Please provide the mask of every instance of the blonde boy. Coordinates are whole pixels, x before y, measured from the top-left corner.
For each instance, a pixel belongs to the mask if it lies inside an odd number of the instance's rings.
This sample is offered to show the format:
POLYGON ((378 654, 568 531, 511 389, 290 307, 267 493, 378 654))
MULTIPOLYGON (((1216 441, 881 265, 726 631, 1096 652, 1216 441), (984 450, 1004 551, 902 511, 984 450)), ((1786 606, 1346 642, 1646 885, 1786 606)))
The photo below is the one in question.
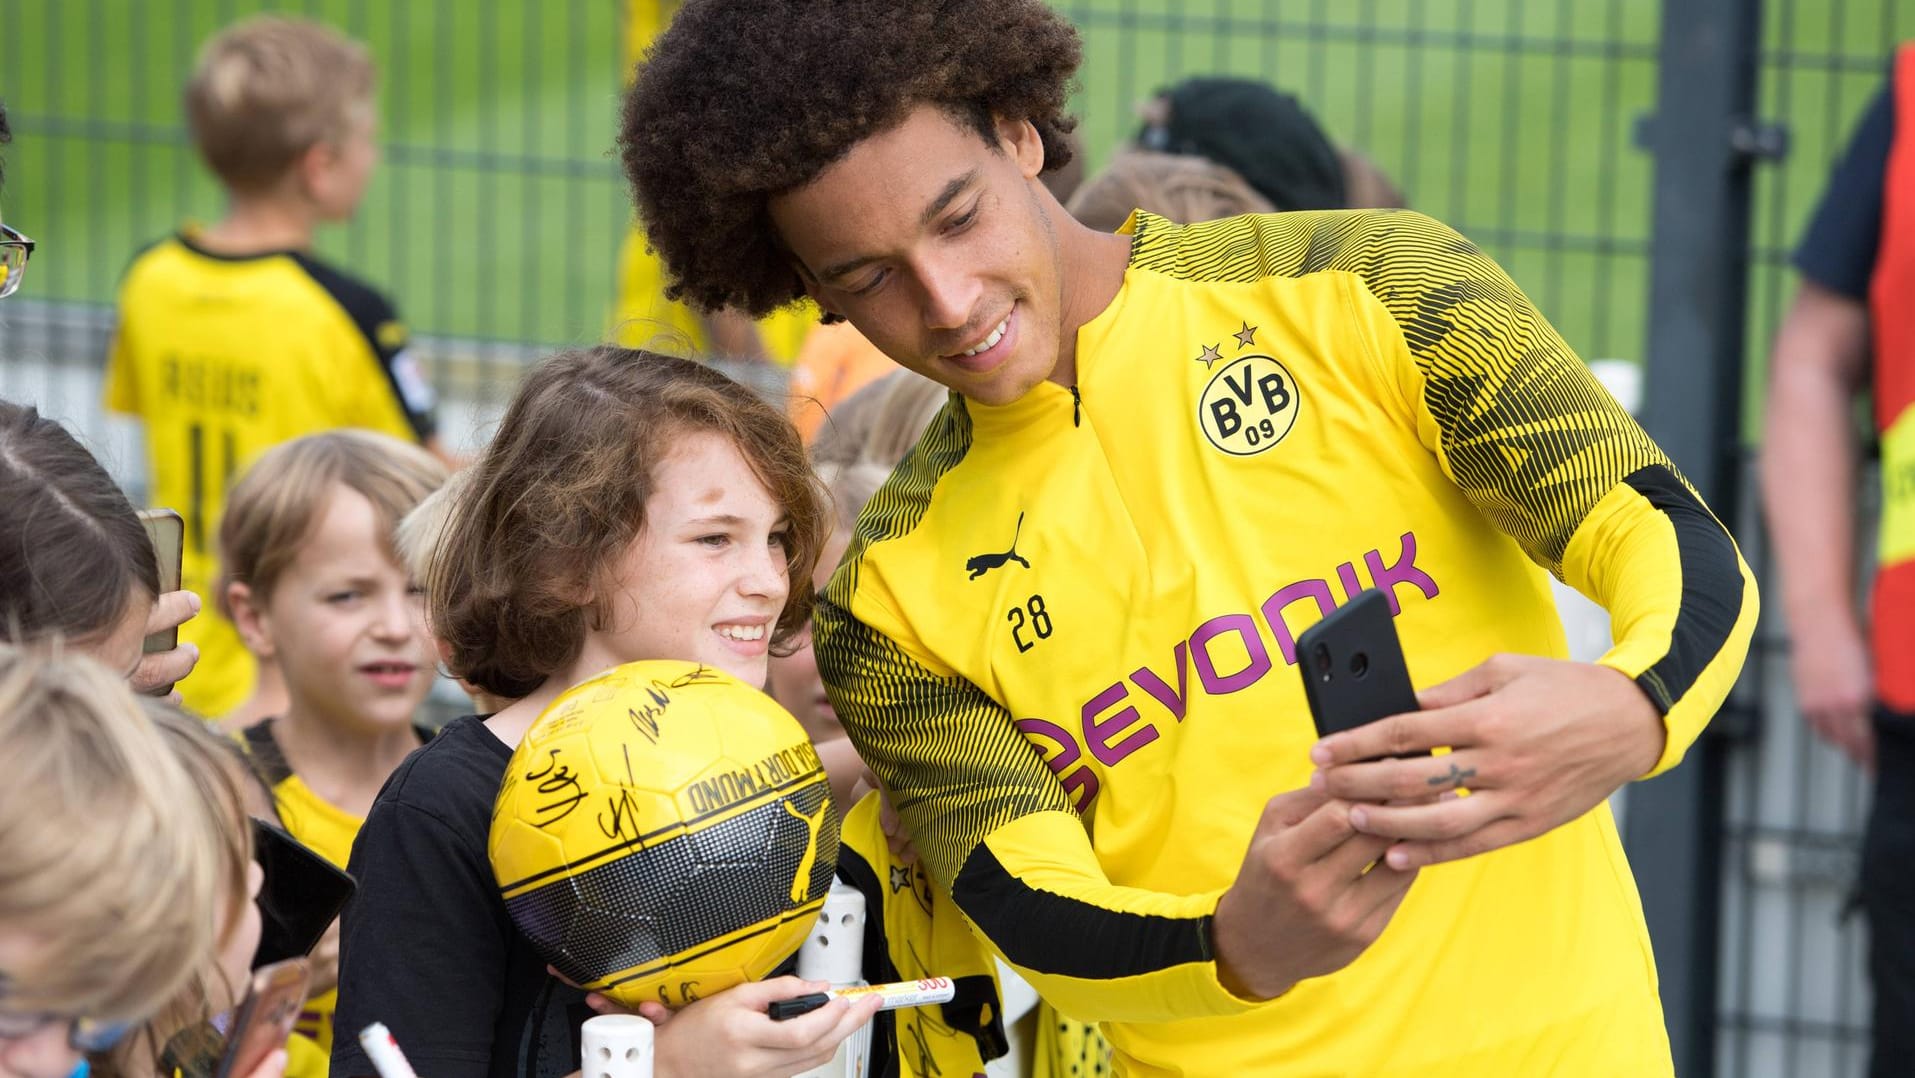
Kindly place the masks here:
MULTIPOLYGON (((152 501, 181 511, 186 523, 182 586, 211 601, 217 568, 213 542, 229 487, 250 461, 272 446, 312 432, 357 426, 432 445, 432 392, 404 351, 408 334, 388 298, 310 253, 316 227, 352 217, 377 160, 374 67, 364 47, 317 23, 263 16, 236 24, 206 43, 185 94, 185 109, 197 149, 228 195, 225 214, 208 229, 185 229, 152 245, 132 262, 122 282, 105 390, 108 408, 144 419, 152 501)), ((186 704, 205 716, 227 716, 255 692, 254 666, 227 619, 210 612, 183 627, 182 638, 201 650, 196 674, 180 686, 186 704)), ((284 699, 269 682, 246 717, 278 711, 284 699)))
MULTIPOLYGON (((307 436, 269 450, 234 487, 219 536, 225 567, 222 599, 250 651, 278 667, 288 697, 284 710, 245 728, 239 735, 262 778, 270 785, 285 829, 343 868, 360 825, 387 776, 428 736, 414 725, 415 713, 432 684, 435 655, 425 630, 421 594, 393 547, 396 524, 447 478, 443 464, 419 447, 366 431, 345 430, 307 436)), ((335 932, 314 953, 319 991, 300 1018, 296 1032, 318 1044, 319 1053, 294 1052, 288 1078, 323 1078, 331 1044, 338 944, 335 932)))

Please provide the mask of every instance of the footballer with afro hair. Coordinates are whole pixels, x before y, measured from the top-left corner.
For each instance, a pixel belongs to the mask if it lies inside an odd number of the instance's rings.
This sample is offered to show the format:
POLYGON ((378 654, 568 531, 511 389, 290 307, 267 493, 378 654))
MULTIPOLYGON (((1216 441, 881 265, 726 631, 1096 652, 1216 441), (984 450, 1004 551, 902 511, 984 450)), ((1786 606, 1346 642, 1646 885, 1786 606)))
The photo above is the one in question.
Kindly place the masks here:
POLYGON ((749 0, 688 0, 650 50, 624 103, 618 144, 648 239, 669 271, 668 297, 708 310, 732 308, 760 316, 805 296, 804 284, 767 217, 771 197, 804 185, 870 135, 891 128, 919 104, 937 104, 995 145, 994 116, 1027 119, 1041 136, 1046 172, 1070 163, 1075 119, 1065 114, 1071 79, 1082 58, 1076 30, 1041 0, 749 0), (737 62, 756 45, 754 63, 737 62))
POLYGON ((1067 153, 1064 101, 1081 49, 1066 22, 1038 0, 689 0, 638 73, 620 139, 646 228, 683 300, 757 314, 807 295, 900 365, 955 391, 861 516, 850 549, 814 608, 812 650, 835 713, 897 812, 927 873, 967 923, 1061 1013, 1102 1024, 1121 1074, 1530 1074, 1543 1064, 1557 1078, 1674 1073, 1645 922, 1605 801, 1621 785, 1673 765, 1736 683, 1760 604, 1733 539, 1501 268, 1454 230, 1408 211, 1264 212, 1185 226, 1139 211, 1113 234, 1073 219, 1041 180, 1067 153), (1385 719, 1321 736, 1291 661, 1287 607, 1308 583, 1332 612, 1326 568, 1337 563, 1343 595, 1399 629, 1407 666, 1438 682, 1385 719), (1575 582, 1610 611, 1619 639, 1600 664, 1570 660, 1538 565, 1575 582), (1349 556, 1381 536, 1399 537, 1422 590, 1366 553, 1374 590, 1364 591, 1349 556), (1230 671, 1219 676, 1207 642, 1229 633, 1230 671))

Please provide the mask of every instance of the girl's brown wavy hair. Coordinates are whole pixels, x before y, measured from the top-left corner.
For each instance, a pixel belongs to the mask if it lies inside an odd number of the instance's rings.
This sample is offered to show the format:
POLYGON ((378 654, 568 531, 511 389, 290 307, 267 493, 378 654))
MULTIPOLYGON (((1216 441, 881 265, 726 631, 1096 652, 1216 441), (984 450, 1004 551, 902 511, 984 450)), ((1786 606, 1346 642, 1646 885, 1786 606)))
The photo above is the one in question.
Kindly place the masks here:
POLYGON ((783 413, 722 374, 685 359, 607 344, 551 355, 530 371, 450 514, 426 579, 430 625, 446 646, 451 672, 500 697, 524 697, 577 659, 587 631, 604 627, 614 606, 605 586, 617 559, 639 535, 657 467, 675 440, 699 430, 728 437, 790 519, 786 565, 792 587, 771 639, 780 654, 808 621, 812 597, 808 582, 830 522, 798 434, 783 413))

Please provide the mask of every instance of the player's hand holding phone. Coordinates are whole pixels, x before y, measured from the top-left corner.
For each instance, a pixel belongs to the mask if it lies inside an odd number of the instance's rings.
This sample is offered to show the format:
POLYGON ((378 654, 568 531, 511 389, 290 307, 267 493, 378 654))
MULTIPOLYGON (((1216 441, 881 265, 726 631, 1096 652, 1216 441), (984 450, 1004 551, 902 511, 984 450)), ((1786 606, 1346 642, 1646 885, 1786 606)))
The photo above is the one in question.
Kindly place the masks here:
POLYGON ((1300 980, 1331 973, 1349 964, 1380 936, 1417 876, 1415 870, 1397 871, 1376 863, 1392 840, 1359 833, 1350 821, 1351 803, 1332 799, 1308 787, 1278 795, 1266 804, 1234 884, 1220 899, 1212 924, 1213 943, 1224 985, 1245 998, 1270 999, 1282 994, 1300 980))
MULTIPOLYGON (((1221 899, 1213 921, 1213 940, 1227 987, 1251 998, 1274 998, 1300 980, 1333 972, 1349 964, 1379 937, 1415 880, 1415 870, 1399 871, 1377 864, 1392 840, 1359 832, 1351 818, 1362 806, 1307 787, 1268 801, 1234 885, 1221 899)), ((1297 650, 1307 700, 1319 735, 1353 729, 1417 706, 1387 600, 1381 592, 1369 589, 1299 636, 1297 650)))
POLYGON ((1399 715, 1325 738, 1312 751, 1326 795, 1361 802, 1352 819, 1360 832, 1392 841, 1386 862, 1395 868, 1411 868, 1471 856, 1534 838, 1591 810, 1623 784, 1646 775, 1661 757, 1667 732, 1648 696, 1623 673, 1601 665, 1521 655, 1497 655, 1459 676, 1419 694, 1423 711, 1399 715), (1466 787, 1470 796, 1416 805, 1382 805, 1387 801, 1466 787), (1440 756, 1417 755, 1445 745, 1452 751, 1440 756))

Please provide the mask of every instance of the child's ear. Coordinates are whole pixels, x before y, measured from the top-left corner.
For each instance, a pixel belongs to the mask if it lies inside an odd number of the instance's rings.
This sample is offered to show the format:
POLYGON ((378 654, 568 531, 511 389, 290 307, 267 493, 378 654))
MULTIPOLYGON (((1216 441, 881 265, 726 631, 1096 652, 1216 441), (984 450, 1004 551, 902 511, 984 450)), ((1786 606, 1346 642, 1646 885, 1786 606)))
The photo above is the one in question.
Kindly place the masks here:
POLYGON ((322 138, 310 146, 295 158, 292 171, 299 191, 308 198, 316 198, 326 183, 338 154, 337 149, 322 138))
POLYGON ((232 620, 248 650, 261 659, 270 659, 275 657, 270 621, 249 585, 236 581, 228 584, 226 596, 232 620))

